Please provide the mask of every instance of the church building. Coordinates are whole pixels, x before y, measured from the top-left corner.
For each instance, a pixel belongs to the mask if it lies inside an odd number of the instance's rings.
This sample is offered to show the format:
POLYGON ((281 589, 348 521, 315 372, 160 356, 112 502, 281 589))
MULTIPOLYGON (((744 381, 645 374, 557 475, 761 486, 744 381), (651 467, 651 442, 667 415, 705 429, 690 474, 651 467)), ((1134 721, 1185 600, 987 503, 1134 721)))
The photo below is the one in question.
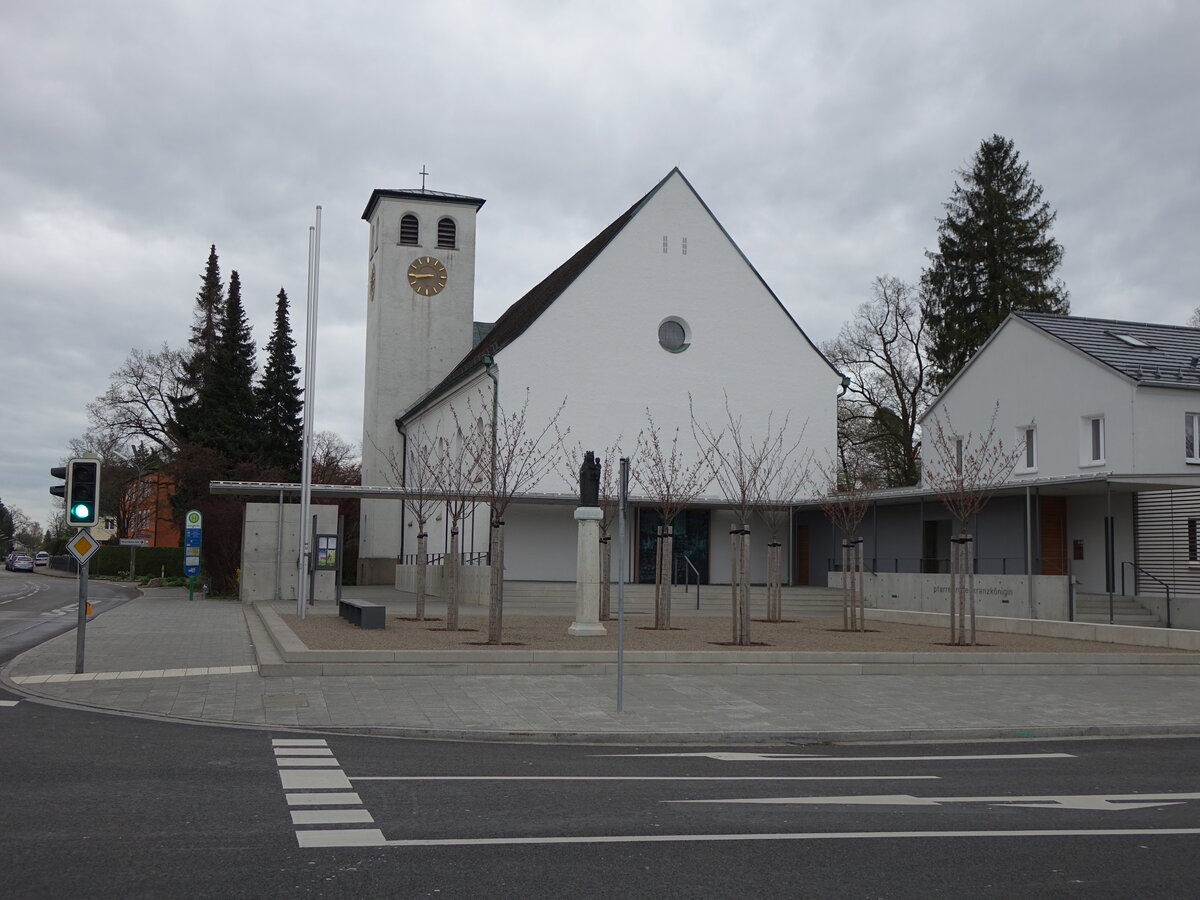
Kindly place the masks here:
MULTIPOLYGON (((401 487, 411 435, 438 432, 480 405, 512 413, 523 407, 535 432, 559 412, 558 429, 571 429, 564 446, 574 452, 618 447, 636 469, 636 442, 651 420, 661 436, 696 456, 693 420, 720 433, 731 415, 741 419, 747 436, 787 422, 787 440, 816 463, 829 464, 835 455, 838 373, 799 326, 678 169, 674 170, 489 325, 474 321, 475 245, 481 198, 424 190, 374 190, 363 213, 369 232, 362 485, 401 487)), ((577 459, 544 477, 532 496, 506 511, 505 579, 567 582, 575 578, 577 459)), ((399 500, 374 498, 361 503, 359 583, 394 583, 401 558, 417 552, 411 512, 399 500)), ((705 582, 729 583, 729 525, 733 521, 714 482, 676 523, 677 543, 705 582)), ((627 579, 652 580, 653 520, 645 498, 632 486, 627 579)), ((478 509, 463 531, 462 551, 487 552, 488 512, 478 509)), ((794 531, 787 539, 785 582, 804 583, 809 547, 798 545, 794 531)), ((761 530, 752 534, 752 580, 766 579, 766 536, 761 530)), ((446 547, 445 516, 428 524, 430 554, 446 547)))

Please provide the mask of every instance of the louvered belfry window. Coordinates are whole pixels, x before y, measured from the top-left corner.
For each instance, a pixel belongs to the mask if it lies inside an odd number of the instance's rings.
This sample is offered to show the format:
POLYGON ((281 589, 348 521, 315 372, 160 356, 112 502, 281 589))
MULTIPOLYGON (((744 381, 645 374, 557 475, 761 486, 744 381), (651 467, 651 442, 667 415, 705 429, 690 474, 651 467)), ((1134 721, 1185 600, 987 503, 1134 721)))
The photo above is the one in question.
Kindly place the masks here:
POLYGON ((438 247, 443 248, 456 248, 456 223, 450 218, 446 217, 439 220, 438 225, 438 247))
POLYGON ((412 214, 407 214, 402 217, 400 224, 400 244, 419 244, 419 225, 417 217, 412 214))

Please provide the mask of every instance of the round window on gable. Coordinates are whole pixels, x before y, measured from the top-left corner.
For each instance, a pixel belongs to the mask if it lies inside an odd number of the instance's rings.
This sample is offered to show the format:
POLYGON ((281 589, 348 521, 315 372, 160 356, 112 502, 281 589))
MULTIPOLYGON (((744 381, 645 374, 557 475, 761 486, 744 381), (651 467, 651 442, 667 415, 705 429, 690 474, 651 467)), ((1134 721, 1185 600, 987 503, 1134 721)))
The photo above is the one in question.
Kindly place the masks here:
POLYGON ((658 329, 658 338, 660 346, 669 352, 676 353, 682 352, 690 347, 691 339, 691 331, 686 321, 678 317, 668 317, 661 322, 658 329))

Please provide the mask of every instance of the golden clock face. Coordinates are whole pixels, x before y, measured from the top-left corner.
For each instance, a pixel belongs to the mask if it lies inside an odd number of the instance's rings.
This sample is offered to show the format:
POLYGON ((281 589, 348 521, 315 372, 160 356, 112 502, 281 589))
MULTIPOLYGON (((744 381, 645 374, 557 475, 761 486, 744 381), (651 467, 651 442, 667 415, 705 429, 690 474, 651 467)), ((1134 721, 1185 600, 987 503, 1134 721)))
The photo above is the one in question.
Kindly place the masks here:
POLYGON ((414 292, 426 296, 438 294, 445 286, 447 281, 447 271, 444 265, 436 258, 429 256, 416 258, 408 267, 408 280, 414 292))

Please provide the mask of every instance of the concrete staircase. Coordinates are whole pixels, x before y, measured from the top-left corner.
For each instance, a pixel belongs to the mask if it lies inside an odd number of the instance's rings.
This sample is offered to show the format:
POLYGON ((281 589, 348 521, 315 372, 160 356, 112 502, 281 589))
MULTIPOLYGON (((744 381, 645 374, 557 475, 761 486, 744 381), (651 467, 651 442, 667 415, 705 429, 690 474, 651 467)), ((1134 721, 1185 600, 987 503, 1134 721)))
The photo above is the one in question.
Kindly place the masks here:
MULTIPOLYGON (((575 582, 505 581, 504 608, 518 614, 522 610, 544 614, 573 615, 575 607, 575 582)), ((840 616, 842 611, 841 591, 826 588, 783 586, 782 605, 784 618, 840 616)), ((683 585, 675 585, 672 594, 672 615, 725 615, 730 613, 731 591, 729 584, 692 586, 685 590, 683 585), (699 610, 697 606, 697 590, 699 594, 699 610)), ((626 584, 624 591, 626 612, 630 614, 653 614, 654 586, 649 584, 626 584)), ((751 585, 751 602, 753 615, 758 618, 766 612, 766 586, 751 585)), ((615 614, 617 600, 617 584, 611 586, 610 603, 615 614)))
MULTIPOLYGON (((1114 595, 1112 604, 1114 615, 1112 624, 1157 627, 1165 627, 1161 619, 1138 602, 1136 597, 1118 595, 1114 595)), ((1075 600, 1075 621, 1080 622, 1108 624, 1110 620, 1109 598, 1107 594, 1091 594, 1077 593, 1075 600)))

